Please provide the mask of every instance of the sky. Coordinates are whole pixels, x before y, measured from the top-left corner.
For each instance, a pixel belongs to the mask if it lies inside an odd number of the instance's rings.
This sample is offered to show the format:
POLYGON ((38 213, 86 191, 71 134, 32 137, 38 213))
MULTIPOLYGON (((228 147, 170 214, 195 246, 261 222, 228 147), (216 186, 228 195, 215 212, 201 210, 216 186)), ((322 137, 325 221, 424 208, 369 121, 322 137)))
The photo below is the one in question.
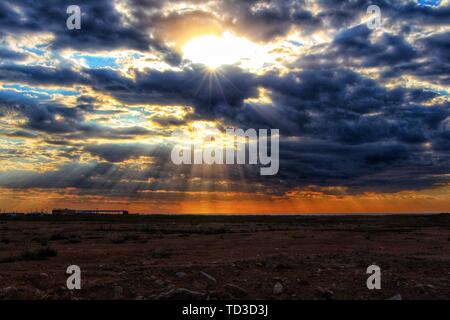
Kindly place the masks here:
POLYGON ((212 0, 132 0, 60 1, 2 0, 0 4, 0 211, 50 210, 54 208, 121 209, 144 213, 291 213, 450 212, 450 0, 320 0, 228 1, 212 0), (280 168, 275 176, 262 176, 256 165, 174 165, 170 159, 176 129, 199 133, 214 129, 224 131, 225 128, 280 129, 280 168), (81 7, 81 29, 69 30, 66 25, 68 5, 81 7), (374 29, 368 27, 370 5, 380 6, 381 25, 374 29))

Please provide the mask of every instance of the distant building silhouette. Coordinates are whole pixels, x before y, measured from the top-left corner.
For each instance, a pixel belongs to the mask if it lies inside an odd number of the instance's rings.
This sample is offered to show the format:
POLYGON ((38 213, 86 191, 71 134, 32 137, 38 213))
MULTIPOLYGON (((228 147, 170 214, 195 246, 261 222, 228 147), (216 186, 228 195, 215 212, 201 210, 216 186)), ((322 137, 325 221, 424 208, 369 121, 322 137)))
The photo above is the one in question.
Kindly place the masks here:
POLYGON ((97 210, 99 209, 93 210, 82 210, 63 208, 65 209, 53 209, 52 212, 53 215, 81 215, 88 214, 86 215, 92 214, 90 215, 101 214, 108 214, 112 213, 119 214, 127 215, 129 214, 128 210, 97 210))

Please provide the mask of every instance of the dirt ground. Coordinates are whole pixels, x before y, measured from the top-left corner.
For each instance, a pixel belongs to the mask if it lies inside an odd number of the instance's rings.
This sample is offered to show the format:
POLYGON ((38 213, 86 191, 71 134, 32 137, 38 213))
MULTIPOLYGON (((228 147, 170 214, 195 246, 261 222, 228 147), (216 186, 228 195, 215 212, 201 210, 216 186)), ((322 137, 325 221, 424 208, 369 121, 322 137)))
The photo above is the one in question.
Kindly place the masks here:
POLYGON ((0 218, 0 299, 387 299, 393 297, 405 299, 450 299, 450 214, 433 216, 295 217, 159 216, 117 216, 0 218), (66 270, 69 265, 78 265, 82 272, 82 289, 70 291, 66 286, 66 270), (368 290, 366 268, 374 263, 381 268, 381 290, 368 290))

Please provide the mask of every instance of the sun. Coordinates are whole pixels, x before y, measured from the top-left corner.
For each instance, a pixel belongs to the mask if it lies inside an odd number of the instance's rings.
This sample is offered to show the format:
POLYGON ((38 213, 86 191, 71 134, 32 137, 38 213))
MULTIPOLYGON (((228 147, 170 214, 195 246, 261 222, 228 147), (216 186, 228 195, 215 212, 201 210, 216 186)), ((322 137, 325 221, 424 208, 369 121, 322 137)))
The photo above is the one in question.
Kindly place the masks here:
POLYGON ((219 36, 213 35, 202 36, 194 39, 186 43, 182 49, 183 57, 195 63, 203 64, 210 69, 215 69, 221 66, 238 64, 255 66, 264 63, 260 60, 263 55, 262 49, 256 44, 246 39, 238 37, 228 32, 226 32, 219 36))

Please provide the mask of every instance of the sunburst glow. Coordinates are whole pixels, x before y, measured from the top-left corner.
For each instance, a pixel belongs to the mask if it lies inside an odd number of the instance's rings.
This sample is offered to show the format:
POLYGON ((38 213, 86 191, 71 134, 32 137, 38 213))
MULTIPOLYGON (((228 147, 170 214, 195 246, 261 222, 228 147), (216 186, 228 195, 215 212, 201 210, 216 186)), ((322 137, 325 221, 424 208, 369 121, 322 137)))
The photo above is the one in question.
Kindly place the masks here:
POLYGON ((237 37, 231 33, 225 31, 221 36, 209 35, 196 38, 188 42, 182 49, 184 58, 192 61, 192 62, 206 65, 209 69, 215 69, 223 65, 227 65, 240 64, 249 67, 256 67, 263 64, 264 50, 258 45, 244 38, 237 37))

